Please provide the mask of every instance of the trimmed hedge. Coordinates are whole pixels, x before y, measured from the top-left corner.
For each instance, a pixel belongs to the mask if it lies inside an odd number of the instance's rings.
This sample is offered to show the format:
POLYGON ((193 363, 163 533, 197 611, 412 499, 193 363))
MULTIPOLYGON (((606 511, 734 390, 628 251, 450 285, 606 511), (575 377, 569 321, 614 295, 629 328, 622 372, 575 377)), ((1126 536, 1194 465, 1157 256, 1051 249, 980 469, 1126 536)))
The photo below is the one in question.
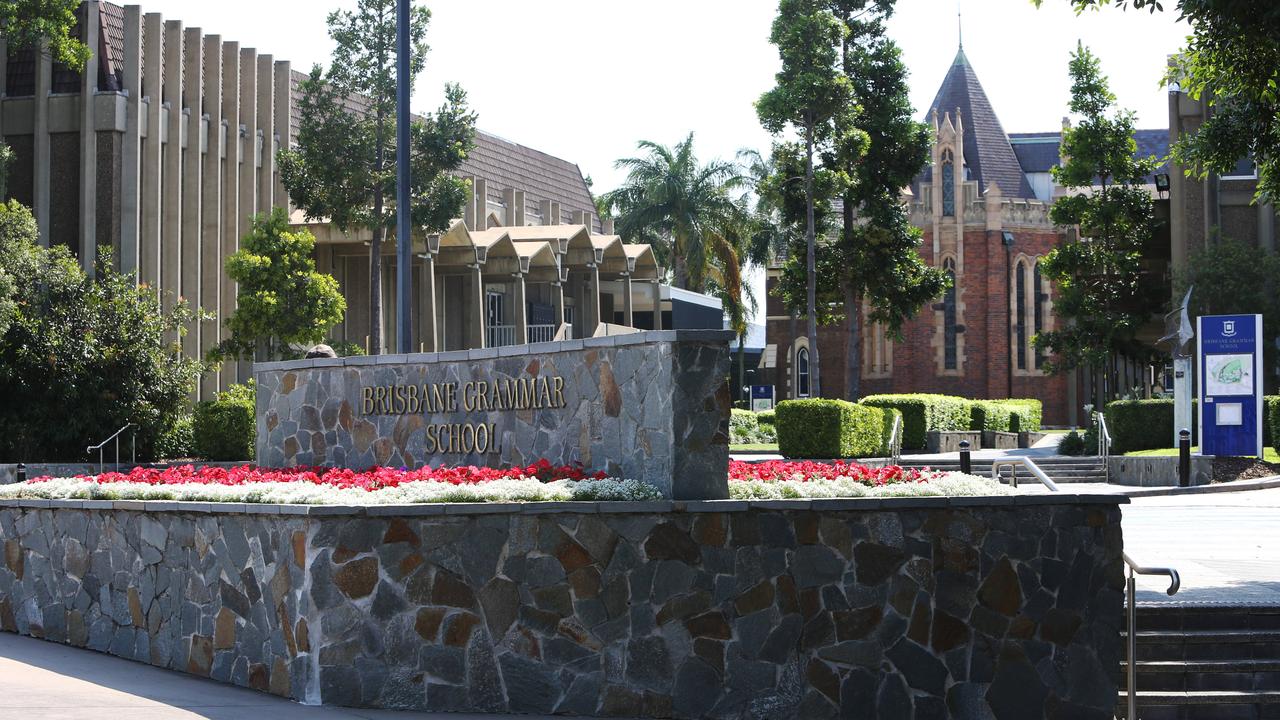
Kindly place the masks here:
POLYGON ((784 457, 825 459, 875 456, 879 454, 885 442, 886 413, 882 409, 858 405, 842 400, 818 399, 785 400, 776 406, 775 417, 780 452, 784 457))
POLYGON ((890 453, 890 444, 892 440, 892 435, 894 423, 894 418, 901 418, 903 413, 895 408, 870 408, 881 412, 883 416, 881 446, 874 455, 887 457, 890 453))
POLYGON ((997 401, 1011 408, 1010 432, 1039 432, 1042 427, 1043 405, 1041 400, 1032 398, 1017 398, 997 401))
POLYGON ((996 401, 977 400, 970 403, 970 414, 971 420, 969 429, 975 431, 1011 432, 1012 415, 1015 410, 1025 413, 1024 409, 996 401))
POLYGON ((769 410, 756 413, 756 417, 758 425, 766 425, 771 426, 775 425, 775 412, 772 410, 769 410))
POLYGON ((904 447, 911 449, 925 448, 926 443, 926 433, 931 430, 948 431, 969 430, 971 425, 970 401, 962 398, 932 394, 870 395, 860 401, 861 405, 886 409, 896 409, 902 413, 904 425, 904 447))
POLYGON ((1264 442, 1269 444, 1280 454, 1280 396, 1264 396, 1264 442))
MULTIPOLYGON (((1141 450, 1166 449, 1174 446, 1174 401, 1170 398, 1144 400, 1120 400, 1111 402, 1106 405, 1105 413, 1108 430, 1112 439, 1112 454, 1119 454, 1141 450)), ((1198 443, 1198 429, 1194 420, 1191 428, 1193 445, 1198 443)))
POLYGON ((251 460, 255 452, 256 433, 255 410, 256 386, 251 379, 247 384, 232 386, 217 395, 216 400, 197 403, 193 418, 193 437, 196 454, 203 459, 215 461, 230 461, 251 460))

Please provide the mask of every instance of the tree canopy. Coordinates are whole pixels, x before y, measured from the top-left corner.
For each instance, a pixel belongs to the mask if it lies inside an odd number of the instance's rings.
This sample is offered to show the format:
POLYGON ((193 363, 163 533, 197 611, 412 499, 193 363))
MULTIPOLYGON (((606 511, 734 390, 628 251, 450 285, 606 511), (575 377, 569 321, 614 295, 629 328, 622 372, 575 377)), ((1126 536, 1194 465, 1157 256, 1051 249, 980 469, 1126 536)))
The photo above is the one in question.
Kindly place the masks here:
MULTIPOLYGON (((1251 157, 1258 167, 1258 201, 1274 202, 1280 194, 1280 3, 1233 0, 1173 0, 1174 11, 1192 27, 1187 47, 1174 59, 1166 80, 1196 98, 1206 98, 1214 109, 1198 131, 1181 137, 1173 146, 1173 157, 1192 173, 1203 176, 1208 172, 1227 173, 1242 158, 1251 157)), ((1149 0, 1067 0, 1080 12, 1109 6, 1163 12, 1165 3, 1149 0)), ((1032 0, 1038 7, 1044 0, 1032 0)))
POLYGON ((48 51, 54 61, 75 69, 83 67, 90 57, 91 49, 70 35, 77 24, 77 12, 82 0, 2 0, 0 4, 0 33, 8 42, 9 51, 28 48, 39 48, 41 41, 48 41, 48 51))
POLYGON ((1154 158, 1137 158, 1133 113, 1115 109, 1115 98, 1093 52, 1081 45, 1072 55, 1069 72, 1072 80, 1072 97, 1069 108, 1079 119, 1075 126, 1064 131, 1061 148, 1067 162, 1052 170, 1056 181, 1066 189, 1079 191, 1056 201, 1049 216, 1057 226, 1078 227, 1079 237, 1060 245, 1040 264, 1046 277, 1058 284, 1053 308, 1061 322, 1059 329, 1035 337, 1036 347, 1053 351, 1056 356, 1045 365, 1053 373, 1081 366, 1099 367, 1115 353, 1135 355, 1147 350, 1135 340, 1139 330, 1161 306, 1160 284, 1146 281, 1143 271, 1143 252, 1153 235, 1156 222, 1152 197, 1142 185, 1157 163, 1154 158))
MULTIPOLYGON (((364 229, 370 230, 370 351, 377 355, 383 348, 381 271, 383 238, 395 222, 396 25, 394 0, 359 0, 354 11, 336 11, 328 17, 329 32, 336 45, 327 73, 319 64, 301 84, 299 146, 280 152, 281 178, 294 203, 311 219, 326 219, 344 231, 364 229)), ((476 115, 467 106, 465 91, 455 85, 447 85, 444 102, 435 113, 413 120, 411 128, 411 219, 414 229, 427 233, 443 232, 451 219, 460 216, 468 192, 467 182, 448 173, 461 165, 474 145, 476 115)), ((415 6, 411 15, 412 74, 416 76, 425 68, 426 34, 431 14, 425 7, 415 6)))

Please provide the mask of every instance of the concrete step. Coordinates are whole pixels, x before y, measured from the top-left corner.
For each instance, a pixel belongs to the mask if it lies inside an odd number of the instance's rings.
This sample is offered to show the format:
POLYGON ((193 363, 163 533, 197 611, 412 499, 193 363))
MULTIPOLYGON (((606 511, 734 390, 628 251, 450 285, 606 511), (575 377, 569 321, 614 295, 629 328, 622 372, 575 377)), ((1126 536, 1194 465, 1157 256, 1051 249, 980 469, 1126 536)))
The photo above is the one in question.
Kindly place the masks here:
POLYGON ((1137 642, 1138 661, 1215 661, 1263 660, 1280 658, 1280 630, 1247 630, 1142 631, 1138 631, 1137 642))
MULTIPOLYGON (((1137 720, 1273 720, 1280 717, 1280 693, 1264 693, 1216 691, 1179 692, 1139 691, 1137 695, 1137 720)), ((1117 717, 1125 720, 1127 712, 1127 695, 1122 692, 1119 697, 1117 717)))
POLYGON ((1152 630, 1174 631, 1189 630, 1280 630, 1280 607, 1260 606, 1184 606, 1139 603, 1137 617, 1139 631, 1152 630))
MULTIPOLYGON (((1146 691, 1178 692, 1197 691, 1280 692, 1280 660, 1272 659, 1250 660, 1194 661, 1150 661, 1137 663, 1137 688, 1146 691)), ((1120 685, 1121 689, 1127 688, 1127 675, 1122 672, 1120 685)), ((1122 662, 1122 671, 1127 670, 1127 664, 1122 662)))

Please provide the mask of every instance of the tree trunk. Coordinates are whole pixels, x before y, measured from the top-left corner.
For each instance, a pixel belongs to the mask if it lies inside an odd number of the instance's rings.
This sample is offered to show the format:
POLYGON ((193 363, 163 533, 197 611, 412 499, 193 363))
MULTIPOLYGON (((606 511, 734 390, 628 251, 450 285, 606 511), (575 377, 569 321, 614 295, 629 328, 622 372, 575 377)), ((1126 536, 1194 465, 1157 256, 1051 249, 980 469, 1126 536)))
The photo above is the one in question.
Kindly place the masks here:
POLYGON ((674 287, 681 289, 688 289, 688 276, 687 259, 684 254, 688 243, 681 243, 678 236, 673 236, 672 248, 673 282, 674 287))
POLYGON ((844 288, 845 296, 846 315, 848 324, 845 377, 845 398, 851 402, 857 402, 860 396, 860 379, 862 363, 862 329, 863 317, 861 303, 862 298, 856 293, 851 285, 846 283, 844 288))
MULTIPOLYGON (((738 383, 739 393, 745 386, 745 333, 739 335, 738 340, 737 358, 738 366, 738 383)), ((747 402, 747 409, 751 409, 751 396, 748 390, 745 394, 744 400, 747 402)))
POLYGON ((809 345, 810 367, 810 397, 821 397, 820 370, 820 359, 818 350, 816 310, 816 250, 815 219, 813 189, 814 171, 813 167, 814 137, 813 121, 810 114, 806 127, 806 167, 805 184, 806 206, 806 247, 807 285, 806 298, 807 320, 807 336, 809 345))

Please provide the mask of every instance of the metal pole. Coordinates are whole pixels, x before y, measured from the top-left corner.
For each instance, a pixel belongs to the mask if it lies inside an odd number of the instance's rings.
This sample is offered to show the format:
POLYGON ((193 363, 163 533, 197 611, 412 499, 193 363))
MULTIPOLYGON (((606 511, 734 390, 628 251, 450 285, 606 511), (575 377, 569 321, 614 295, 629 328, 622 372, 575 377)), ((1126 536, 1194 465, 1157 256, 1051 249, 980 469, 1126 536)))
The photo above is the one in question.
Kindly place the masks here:
POLYGON ((1184 427, 1179 433, 1179 486, 1186 487, 1190 485, 1191 467, 1191 432, 1184 427))
POLYGON ((25 463, 18 463, 16 469, 16 482, 21 483, 25 482, 27 479, 27 469, 25 463))
POLYGON ((960 472, 966 474, 972 474, 972 468, 970 448, 970 443, 967 441, 961 441, 959 444, 960 472))
POLYGON ((411 353, 413 348, 412 327, 412 256, 410 184, 410 10, 411 0, 397 0, 397 255, 397 344, 399 353, 411 353))
POLYGON ((1136 588, 1135 579, 1131 570, 1127 582, 1127 641, 1128 661, 1126 669, 1127 690, 1127 720, 1136 720, 1136 625, 1136 588))

